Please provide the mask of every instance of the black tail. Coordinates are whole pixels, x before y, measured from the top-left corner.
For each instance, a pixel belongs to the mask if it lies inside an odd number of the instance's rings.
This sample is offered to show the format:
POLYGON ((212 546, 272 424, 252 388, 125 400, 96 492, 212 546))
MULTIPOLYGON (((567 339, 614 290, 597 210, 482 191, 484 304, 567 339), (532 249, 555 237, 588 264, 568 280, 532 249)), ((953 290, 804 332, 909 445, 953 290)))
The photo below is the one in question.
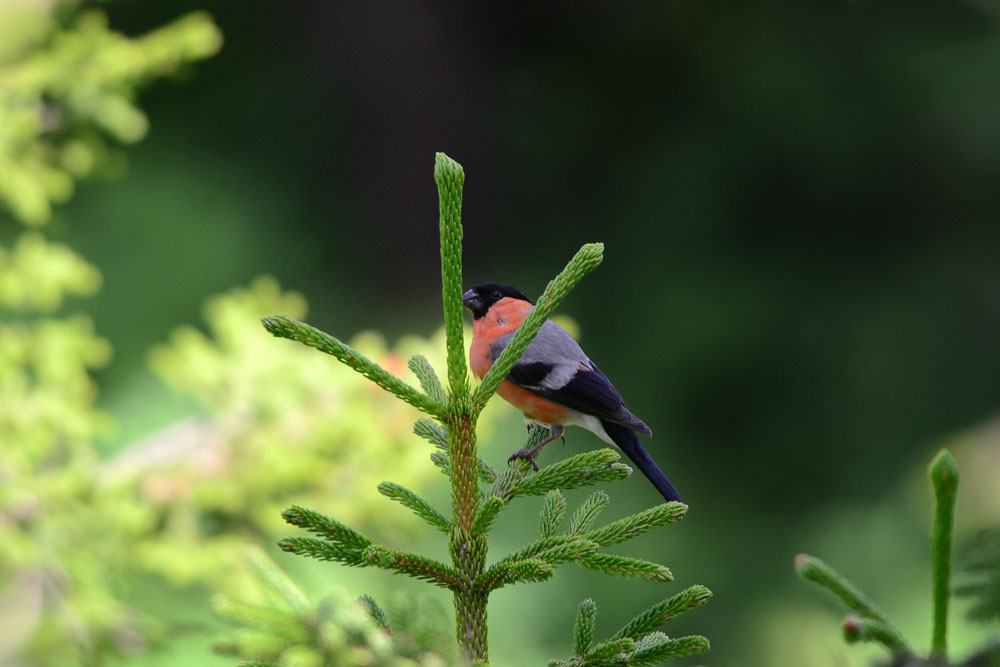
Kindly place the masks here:
POLYGON ((644 474, 668 502, 673 501, 684 502, 675 488, 652 459, 634 431, 622 425, 602 419, 601 423, 607 433, 629 458, 644 474))

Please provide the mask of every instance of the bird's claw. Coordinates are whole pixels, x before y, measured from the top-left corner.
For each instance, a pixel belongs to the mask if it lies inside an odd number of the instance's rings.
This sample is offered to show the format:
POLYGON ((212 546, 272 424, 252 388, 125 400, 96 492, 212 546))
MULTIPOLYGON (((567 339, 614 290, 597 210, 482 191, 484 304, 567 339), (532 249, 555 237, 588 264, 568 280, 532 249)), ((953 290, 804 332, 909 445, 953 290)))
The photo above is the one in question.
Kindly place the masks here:
POLYGON ((539 467, 534 458, 536 451, 528 449, 520 449, 512 454, 508 459, 508 465, 518 459, 527 460, 531 465, 534 471, 538 472, 539 467))

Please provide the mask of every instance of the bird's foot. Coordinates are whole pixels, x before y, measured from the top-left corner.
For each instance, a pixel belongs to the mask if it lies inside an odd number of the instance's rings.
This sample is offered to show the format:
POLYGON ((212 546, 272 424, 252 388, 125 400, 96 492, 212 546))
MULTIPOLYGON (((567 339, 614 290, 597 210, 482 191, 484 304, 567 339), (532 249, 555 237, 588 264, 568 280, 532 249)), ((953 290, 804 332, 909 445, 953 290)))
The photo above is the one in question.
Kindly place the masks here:
POLYGON ((563 436, 564 429, 562 425, 550 425, 550 437, 546 439, 529 449, 521 449, 513 453, 508 460, 508 464, 512 463, 515 459, 523 459, 528 461, 536 472, 540 469, 534 458, 537 453, 549 443, 558 438, 563 436))
POLYGON ((531 465, 534 471, 538 471, 539 467, 534 458, 537 450, 533 448, 531 449, 520 449, 513 453, 508 459, 508 465, 518 459, 527 460, 531 465))

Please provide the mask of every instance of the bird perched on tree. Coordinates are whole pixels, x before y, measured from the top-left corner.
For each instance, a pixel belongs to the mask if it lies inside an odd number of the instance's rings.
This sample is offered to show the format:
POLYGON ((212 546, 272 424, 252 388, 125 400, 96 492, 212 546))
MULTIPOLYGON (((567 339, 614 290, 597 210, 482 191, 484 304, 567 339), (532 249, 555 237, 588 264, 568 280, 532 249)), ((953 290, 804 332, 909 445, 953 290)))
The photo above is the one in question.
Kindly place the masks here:
MULTIPOLYGON (((525 458, 538 470, 534 457, 546 444, 563 436, 564 425, 573 424, 589 429, 604 440, 618 446, 652 483, 667 501, 681 501, 680 495, 644 448, 636 433, 651 435, 649 427, 627 409, 621 396, 601 370, 590 360, 570 334, 548 319, 508 375, 500 384, 497 393, 520 410, 528 421, 549 426, 551 436, 531 449, 516 451, 510 459, 525 458)), ((485 283, 468 290, 463 296, 463 304, 471 310, 474 317, 474 331, 470 354, 470 365, 475 376, 481 379, 491 367, 533 308, 533 303, 518 289, 501 283, 485 283)))

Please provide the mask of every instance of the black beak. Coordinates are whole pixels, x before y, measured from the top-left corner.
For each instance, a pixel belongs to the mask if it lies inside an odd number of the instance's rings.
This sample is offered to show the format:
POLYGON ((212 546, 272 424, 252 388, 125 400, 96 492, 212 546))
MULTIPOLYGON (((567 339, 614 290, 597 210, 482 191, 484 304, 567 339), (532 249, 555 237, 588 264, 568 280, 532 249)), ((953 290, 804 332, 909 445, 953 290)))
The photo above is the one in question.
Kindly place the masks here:
POLYGON ((481 308, 483 304, 482 300, 474 290, 471 289, 464 293, 462 299, 463 305, 474 312, 481 308))

